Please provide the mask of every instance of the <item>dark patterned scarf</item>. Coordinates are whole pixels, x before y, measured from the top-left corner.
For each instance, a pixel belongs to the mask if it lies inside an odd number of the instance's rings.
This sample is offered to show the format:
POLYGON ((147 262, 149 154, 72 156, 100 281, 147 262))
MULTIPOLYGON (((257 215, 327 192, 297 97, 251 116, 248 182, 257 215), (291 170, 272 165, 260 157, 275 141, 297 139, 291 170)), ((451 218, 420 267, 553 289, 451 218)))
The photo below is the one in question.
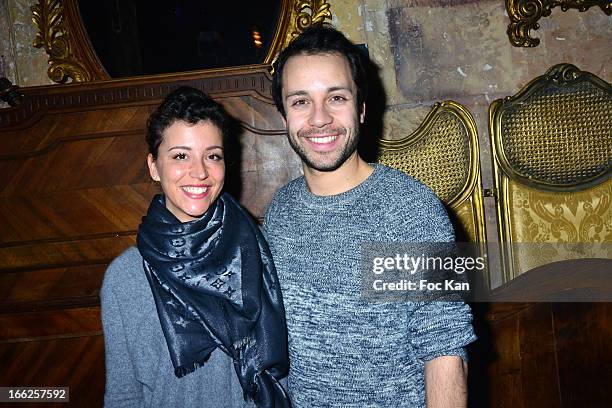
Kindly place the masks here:
POLYGON ((288 360, 285 315, 279 285, 267 242, 250 217, 230 195, 223 193, 200 219, 182 224, 166 207, 164 195, 155 196, 139 228, 137 239, 137 246, 144 259, 144 268, 152 290, 161 324, 175 369, 175 376, 181 377, 202 366, 217 347, 231 357, 244 392, 260 407, 290 407, 288 397, 278 382, 288 372, 288 360))

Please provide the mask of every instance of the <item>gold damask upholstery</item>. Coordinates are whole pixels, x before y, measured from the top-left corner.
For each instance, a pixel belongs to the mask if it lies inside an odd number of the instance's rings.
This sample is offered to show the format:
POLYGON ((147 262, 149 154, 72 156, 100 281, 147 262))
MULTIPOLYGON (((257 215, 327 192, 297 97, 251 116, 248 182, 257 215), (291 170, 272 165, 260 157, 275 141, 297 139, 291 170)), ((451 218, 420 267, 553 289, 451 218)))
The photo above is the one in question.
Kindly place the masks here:
POLYGON ((458 240, 484 242, 485 236, 481 181, 480 176, 478 137, 474 120, 466 108, 454 101, 446 101, 435 105, 419 128, 410 135, 400 140, 380 140, 379 162, 402 171, 416 178, 433 189, 446 206, 455 225, 458 240))
POLYGON ((545 75, 535 78, 514 96, 494 101, 489 108, 490 133, 493 141, 494 179, 497 196, 498 223, 501 242, 505 243, 502 258, 505 282, 535 267, 551 262, 580 257, 611 257, 610 251, 611 245, 593 245, 612 242, 612 208, 610 204, 612 185, 610 178, 612 159, 612 87, 604 81, 569 64, 560 64, 552 67, 545 75))

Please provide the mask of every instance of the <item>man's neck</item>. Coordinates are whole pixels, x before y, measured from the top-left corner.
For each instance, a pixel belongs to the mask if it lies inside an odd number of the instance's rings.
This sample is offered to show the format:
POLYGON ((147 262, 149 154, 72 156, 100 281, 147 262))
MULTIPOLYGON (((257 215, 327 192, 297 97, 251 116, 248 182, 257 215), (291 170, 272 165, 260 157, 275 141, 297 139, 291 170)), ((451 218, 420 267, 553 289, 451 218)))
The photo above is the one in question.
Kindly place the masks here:
POLYGON ((313 195, 324 196, 328 196, 340 194, 354 188, 359 185, 369 177, 374 170, 372 166, 367 163, 355 152, 338 169, 331 171, 319 171, 308 167, 304 165, 304 174, 307 186, 313 195))

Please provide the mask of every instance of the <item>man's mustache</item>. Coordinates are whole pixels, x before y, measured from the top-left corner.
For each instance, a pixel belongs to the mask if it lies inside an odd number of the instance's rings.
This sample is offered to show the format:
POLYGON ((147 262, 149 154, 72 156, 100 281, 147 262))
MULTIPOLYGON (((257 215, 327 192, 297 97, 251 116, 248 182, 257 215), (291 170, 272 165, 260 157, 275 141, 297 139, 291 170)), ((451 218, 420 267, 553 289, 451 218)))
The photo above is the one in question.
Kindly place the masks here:
POLYGON ((346 129, 338 127, 330 127, 326 128, 315 128, 297 131, 297 137, 309 137, 313 135, 321 136, 330 135, 342 135, 346 134, 346 129))

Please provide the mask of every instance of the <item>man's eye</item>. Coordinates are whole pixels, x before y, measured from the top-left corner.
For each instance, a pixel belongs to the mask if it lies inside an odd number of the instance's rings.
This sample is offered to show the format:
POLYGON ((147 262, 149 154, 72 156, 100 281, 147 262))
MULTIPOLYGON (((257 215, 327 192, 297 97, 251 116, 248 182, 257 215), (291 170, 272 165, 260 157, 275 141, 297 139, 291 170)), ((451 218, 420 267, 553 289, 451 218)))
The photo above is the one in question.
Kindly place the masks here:
POLYGON ((343 102, 347 100, 347 98, 343 96, 339 95, 336 95, 332 97, 332 101, 337 102, 343 102))
POLYGON ((292 106, 295 106, 304 105, 308 102, 304 99, 299 99, 292 102, 292 106))
POLYGON ((185 160, 187 157, 186 153, 178 153, 173 156, 173 158, 176 160, 185 160))

